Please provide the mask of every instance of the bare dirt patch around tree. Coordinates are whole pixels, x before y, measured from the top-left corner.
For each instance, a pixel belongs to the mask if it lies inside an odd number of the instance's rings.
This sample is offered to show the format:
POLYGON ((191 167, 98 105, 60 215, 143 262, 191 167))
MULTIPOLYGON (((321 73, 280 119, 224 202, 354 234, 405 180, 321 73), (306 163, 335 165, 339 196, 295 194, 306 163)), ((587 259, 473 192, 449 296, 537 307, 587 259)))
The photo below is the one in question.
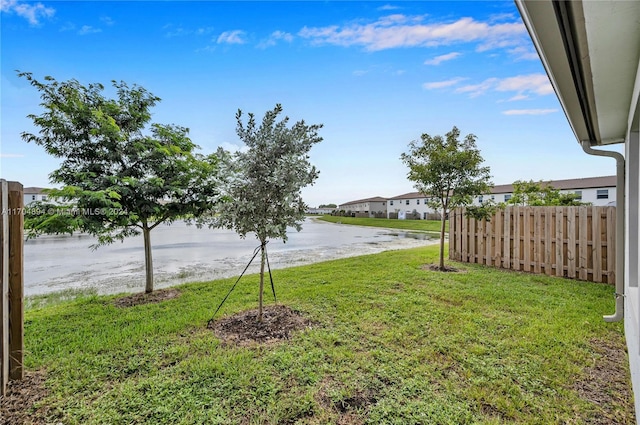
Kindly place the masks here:
POLYGON ((157 303, 176 298, 180 296, 180 292, 176 289, 170 288, 172 289, 167 289, 157 290, 150 293, 138 293, 116 299, 113 303, 118 307, 129 307, 152 303, 157 303))
POLYGON ((312 328, 315 324, 310 320, 304 317, 301 313, 283 305, 274 305, 263 308, 263 321, 258 321, 258 309, 241 312, 235 315, 219 319, 208 324, 208 328, 213 330, 216 336, 220 338, 224 343, 245 346, 256 344, 269 344, 289 339, 294 332, 312 328))
POLYGON ((435 264, 426 264, 421 267, 423 271, 424 270, 434 271, 445 272, 451 272, 455 273, 457 272, 461 272, 462 270, 449 266, 445 266, 442 270, 439 265, 435 264))
POLYGON ((44 384, 45 379, 43 373, 39 372, 27 372, 22 380, 10 381, 5 396, 0 397, 0 416, 3 425, 36 425, 45 424, 48 422, 44 419, 46 412, 46 408, 36 406, 43 398, 47 396, 48 392, 44 384))
POLYGON ((591 345, 596 354, 591 365, 584 370, 582 379, 575 383, 574 388, 582 398, 594 406, 594 411, 592 415, 585 419, 585 423, 598 425, 613 424, 623 424, 636 423, 634 412, 633 396, 631 388, 626 351, 623 343, 617 343, 607 339, 595 339, 591 341, 591 345))

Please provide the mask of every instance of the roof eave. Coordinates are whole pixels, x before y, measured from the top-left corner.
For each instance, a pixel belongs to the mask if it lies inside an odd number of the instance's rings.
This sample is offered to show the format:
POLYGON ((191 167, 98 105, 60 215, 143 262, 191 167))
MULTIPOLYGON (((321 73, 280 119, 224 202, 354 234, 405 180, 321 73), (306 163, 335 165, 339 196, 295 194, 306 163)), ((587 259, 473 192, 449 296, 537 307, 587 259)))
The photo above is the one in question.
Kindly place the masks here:
POLYGON ((630 2, 598 2, 539 0, 514 0, 577 140, 587 141, 592 145, 603 145, 624 142, 628 132, 627 113, 632 103, 631 95, 634 91, 640 43, 640 27, 637 23, 640 12, 640 3, 630 2))

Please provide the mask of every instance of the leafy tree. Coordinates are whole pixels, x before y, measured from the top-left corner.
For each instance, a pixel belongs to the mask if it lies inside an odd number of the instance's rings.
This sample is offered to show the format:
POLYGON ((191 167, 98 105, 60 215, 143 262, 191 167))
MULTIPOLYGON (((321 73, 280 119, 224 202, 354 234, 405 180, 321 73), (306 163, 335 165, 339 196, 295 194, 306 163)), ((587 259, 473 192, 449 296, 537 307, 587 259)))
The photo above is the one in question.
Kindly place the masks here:
POLYGON ((548 182, 538 181, 540 182, 516 180, 513 184, 514 191, 512 196, 506 203, 510 205, 533 206, 571 206, 584 205, 578 200, 579 196, 572 193, 562 193, 548 182))
POLYGON ((61 159, 61 166, 50 174, 50 182, 64 186, 49 192, 50 197, 71 200, 75 209, 69 207, 67 217, 44 216, 32 222, 32 233, 68 232, 72 229, 87 232, 97 237, 99 242, 93 248, 142 233, 144 242, 146 277, 145 292, 153 292, 153 270, 150 232, 162 223, 169 223, 181 217, 196 217, 209 211, 219 197, 217 178, 217 157, 213 155, 206 156, 196 153, 197 146, 188 136, 188 129, 175 125, 149 124, 151 117, 150 110, 160 99, 139 86, 130 87, 124 82, 111 82, 118 96, 113 99, 104 97, 102 84, 81 85, 77 80, 61 82, 46 76, 43 82, 36 80, 31 73, 18 73, 40 92, 44 111, 41 115, 28 115, 39 129, 39 134, 22 133, 23 140, 42 146, 51 155, 61 159))
POLYGON ((328 204, 322 204, 317 208, 337 208, 337 205, 332 203, 328 204))
POLYGON ((444 244, 446 219, 449 211, 453 208, 470 204, 473 200, 473 196, 488 192, 491 186, 489 167, 482 167, 483 159, 476 145, 476 135, 468 134, 464 139, 460 141, 460 131, 454 126, 450 132, 446 133, 444 139, 441 135, 432 136, 423 133, 420 141, 412 141, 409 145, 409 152, 401 154, 401 159, 409 168, 408 179, 415 183, 414 187, 428 196, 427 204, 431 207, 442 212, 440 243, 440 257, 439 266, 440 270, 445 270, 444 259, 444 244))
POLYGON ((266 247, 269 239, 279 238, 287 242, 287 227, 291 226, 300 231, 306 208, 301 196, 301 188, 314 183, 319 173, 315 167, 310 164, 308 154, 313 145, 323 140, 318 134, 323 125, 308 125, 303 121, 299 121, 288 128, 289 117, 277 120, 283 109, 278 103, 273 110, 267 111, 259 127, 253 114, 249 112, 247 124, 243 122, 242 110, 238 110, 236 115, 237 125, 236 133, 248 148, 246 152, 238 152, 232 157, 228 155, 223 162, 231 175, 228 183, 227 192, 230 201, 221 206, 220 214, 216 221, 218 226, 233 229, 243 238, 249 233, 254 233, 260 243, 261 255, 258 320, 262 320, 266 247))
POLYGON ((30 202, 25 209, 24 220, 24 228, 27 239, 34 238, 42 234, 68 234, 70 235, 81 226, 81 219, 80 214, 73 214, 78 211, 76 207, 70 204, 62 205, 41 201, 30 202))

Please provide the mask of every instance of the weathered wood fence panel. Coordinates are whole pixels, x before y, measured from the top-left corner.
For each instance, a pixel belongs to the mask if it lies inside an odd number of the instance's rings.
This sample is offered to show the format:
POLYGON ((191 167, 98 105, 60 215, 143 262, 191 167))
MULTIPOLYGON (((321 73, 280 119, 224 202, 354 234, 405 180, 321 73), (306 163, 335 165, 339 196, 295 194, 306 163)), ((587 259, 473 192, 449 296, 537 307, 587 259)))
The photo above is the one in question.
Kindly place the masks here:
POLYGON ((0 330, 0 392, 3 396, 6 391, 8 380, 21 380, 24 374, 23 365, 24 344, 23 339, 24 321, 23 298, 23 243, 24 239, 23 220, 24 207, 23 188, 20 183, 0 180, 0 262, 1 290, 0 315, 2 316, 2 326, 0 330))
POLYGON ((452 260, 486 265, 501 268, 613 284, 615 279, 615 207, 578 206, 580 207, 509 207, 499 211, 488 221, 479 221, 465 215, 465 208, 458 208, 450 213, 449 256, 452 260))

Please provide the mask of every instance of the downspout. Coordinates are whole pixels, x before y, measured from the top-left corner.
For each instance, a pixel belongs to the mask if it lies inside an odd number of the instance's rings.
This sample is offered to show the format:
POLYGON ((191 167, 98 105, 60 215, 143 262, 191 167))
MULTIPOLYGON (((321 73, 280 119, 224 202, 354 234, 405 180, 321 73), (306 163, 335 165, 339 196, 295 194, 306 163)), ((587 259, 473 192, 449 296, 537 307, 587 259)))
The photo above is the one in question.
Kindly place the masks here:
POLYGON ((615 236, 616 238, 615 295, 616 302, 615 307, 615 311, 613 315, 603 316, 604 321, 609 322, 615 322, 623 320, 624 316, 624 294, 625 290, 624 279, 624 249, 625 245, 624 234, 625 208, 625 160, 622 154, 617 152, 592 149, 590 141, 585 140, 581 142, 582 149, 588 154, 592 155, 610 157, 616 159, 616 232, 615 236))

